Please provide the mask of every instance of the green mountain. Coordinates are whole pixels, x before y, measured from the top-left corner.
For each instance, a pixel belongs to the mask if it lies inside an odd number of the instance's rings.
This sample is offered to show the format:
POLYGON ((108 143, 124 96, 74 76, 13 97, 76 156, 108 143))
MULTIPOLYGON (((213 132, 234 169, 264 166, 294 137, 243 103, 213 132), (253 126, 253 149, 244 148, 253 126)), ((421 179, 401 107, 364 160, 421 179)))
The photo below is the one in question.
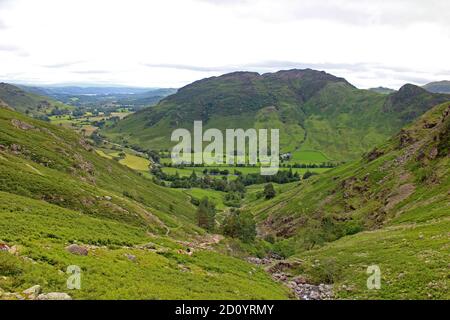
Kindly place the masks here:
POLYGON ((71 110, 73 108, 51 98, 33 93, 26 92, 23 90, 13 85, 5 83, 0 83, 0 99, 10 107, 18 111, 34 117, 41 117, 47 115, 56 110, 71 110))
POLYGON ((357 89, 345 80, 323 72, 307 70, 292 70, 263 74, 247 72, 237 72, 198 81, 179 89, 177 93, 164 99, 158 105, 143 110, 103 130, 103 134, 117 142, 153 149, 168 149, 173 145, 170 141, 171 132, 177 128, 192 128, 193 120, 202 120, 205 128, 217 128, 223 130, 227 128, 280 128, 280 140, 282 152, 314 151, 324 154, 330 159, 339 160, 355 159, 364 152, 385 140, 400 129, 405 124, 438 103, 450 100, 449 96, 429 93, 420 88, 408 85, 389 95, 381 94, 366 90, 357 89))
POLYGON ((112 160, 99 156, 90 144, 75 132, 40 121, 6 108, 0 109, 0 299, 11 298, 10 292, 20 293, 31 286, 40 285, 45 292, 67 292, 75 299, 181 299, 240 298, 244 299, 287 298, 287 290, 275 282, 263 271, 243 261, 207 250, 217 239, 196 226, 195 208, 183 192, 157 186, 148 178, 112 160), (77 265, 82 271, 81 290, 68 290, 66 268, 71 265, 77 265))
POLYGON ((260 222, 260 233, 276 239, 297 258, 303 260, 302 267, 290 272, 306 278, 308 283, 323 282, 333 283, 337 296, 342 298, 449 299, 448 281, 450 210, 450 102, 434 107, 412 124, 407 126, 387 142, 373 149, 358 160, 302 182, 269 201, 258 200, 248 206, 260 222), (367 275, 366 270, 368 265, 377 265, 382 269, 383 290, 368 290, 366 286, 367 275))
POLYGON ((436 82, 433 82, 425 85, 425 86, 422 87, 430 92, 437 93, 443 93, 450 94, 450 81, 440 81, 436 82))

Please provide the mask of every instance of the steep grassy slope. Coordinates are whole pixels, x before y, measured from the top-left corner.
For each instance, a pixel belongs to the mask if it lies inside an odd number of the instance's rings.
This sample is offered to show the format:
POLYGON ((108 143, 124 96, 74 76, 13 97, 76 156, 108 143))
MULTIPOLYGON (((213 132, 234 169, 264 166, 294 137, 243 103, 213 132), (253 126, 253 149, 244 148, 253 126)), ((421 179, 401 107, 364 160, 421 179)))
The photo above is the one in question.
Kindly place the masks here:
POLYGON ((299 188, 295 188, 279 197, 254 209, 255 214, 265 221, 266 227, 280 235, 292 236, 303 230, 310 230, 317 223, 316 230, 323 229, 324 237, 328 240, 333 240, 345 234, 364 229, 375 229, 396 221, 425 221, 431 218, 438 218, 448 214, 448 192, 450 184, 449 165, 449 103, 434 108, 412 125, 406 127, 396 136, 380 147, 374 149, 365 155, 363 159, 337 168, 303 182, 299 188))
POLYGON ((1 109, 0 120, 1 169, 0 174, 1 185, 0 190, 46 201, 64 207, 99 216, 103 216, 123 221, 129 221, 137 224, 151 221, 152 226, 165 229, 166 224, 171 227, 177 227, 185 224, 174 220, 178 218, 193 221, 194 207, 184 205, 187 199, 176 192, 159 187, 117 162, 103 158, 96 154, 91 146, 74 132, 32 119, 10 110, 1 109), (168 211, 174 214, 168 215, 168 211))
POLYGON ((367 90, 360 90, 354 87, 345 80, 325 73, 308 69, 283 71, 261 75, 248 72, 238 72, 197 81, 181 89, 175 94, 164 99, 156 106, 137 113, 103 131, 110 139, 153 149, 165 149, 171 147, 170 137, 173 130, 177 128, 191 128, 194 120, 202 120, 206 128, 276 128, 280 129, 280 141, 283 152, 304 151, 318 151, 335 160, 347 160, 356 158, 363 152, 387 139, 415 116, 419 115, 436 104, 450 100, 448 96, 429 93, 417 87, 409 85, 390 95, 381 94, 367 90), (405 105, 410 109, 402 110, 405 105))
POLYGON ((26 92, 19 88, 15 86, 5 83, 0 83, 0 100, 2 100, 8 105, 12 108, 20 112, 29 114, 29 115, 37 117, 49 114, 52 110, 57 109, 63 110, 72 109, 72 107, 66 105, 60 102, 48 97, 26 92))
POLYGON ((367 153, 363 159, 332 170, 318 177, 314 177, 286 191, 271 201, 257 202, 248 206, 259 220, 261 233, 274 235, 289 248, 296 248, 291 253, 297 252, 297 257, 305 261, 293 274, 300 274, 312 282, 334 282, 338 297, 365 298, 449 298, 449 281, 448 276, 450 241, 449 235, 450 209, 450 102, 435 107, 383 145, 367 153), (366 290, 366 267, 374 264, 381 267, 384 286, 383 290, 366 290))
POLYGON ((263 270, 255 268, 244 261, 218 254, 209 250, 196 250, 192 256, 185 254, 185 246, 168 238, 149 236, 145 229, 126 224, 85 215, 40 201, 6 193, 0 191, 0 233, 3 241, 16 246, 18 253, 14 254, 0 251, 0 288, 7 292, 19 292, 37 284, 41 286, 45 292, 67 292, 75 299, 287 299, 287 290, 271 280, 263 270), (81 290, 67 290, 66 282, 70 274, 65 274, 67 266, 75 265, 81 268, 81 290), (90 249, 87 256, 74 255, 66 251, 64 247, 70 243, 78 243, 90 249))
POLYGON ((286 289, 274 282, 261 270, 253 267, 245 262, 194 246, 194 254, 188 255, 186 251, 186 241, 207 242, 209 237, 200 229, 195 226, 195 209, 189 202, 189 197, 181 192, 160 187, 118 162, 99 156, 90 145, 74 132, 39 121, 5 108, 0 108, 0 243, 16 248, 14 252, 0 252, 0 300, 2 291, 19 292, 36 284, 41 285, 45 292, 57 291, 67 292, 66 283, 68 275, 64 273, 68 265, 78 265, 82 271, 82 289, 68 292, 75 298, 82 299, 123 299, 240 298, 245 299, 288 298, 286 289), (89 251, 86 256, 73 255, 64 248, 71 243, 76 243, 89 251))

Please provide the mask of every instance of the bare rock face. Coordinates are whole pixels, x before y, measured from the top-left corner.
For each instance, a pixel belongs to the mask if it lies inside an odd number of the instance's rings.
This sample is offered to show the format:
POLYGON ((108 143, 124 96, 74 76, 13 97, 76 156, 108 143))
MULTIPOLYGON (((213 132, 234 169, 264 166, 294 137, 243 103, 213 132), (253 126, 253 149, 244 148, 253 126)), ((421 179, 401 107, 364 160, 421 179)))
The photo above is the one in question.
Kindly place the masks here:
POLYGON ((85 247, 79 245, 73 244, 66 247, 66 249, 67 251, 73 254, 83 256, 87 256, 88 254, 88 249, 85 247))
POLYGON ((66 293, 51 292, 51 293, 44 294, 40 294, 37 298, 37 300, 72 300, 72 298, 66 293))

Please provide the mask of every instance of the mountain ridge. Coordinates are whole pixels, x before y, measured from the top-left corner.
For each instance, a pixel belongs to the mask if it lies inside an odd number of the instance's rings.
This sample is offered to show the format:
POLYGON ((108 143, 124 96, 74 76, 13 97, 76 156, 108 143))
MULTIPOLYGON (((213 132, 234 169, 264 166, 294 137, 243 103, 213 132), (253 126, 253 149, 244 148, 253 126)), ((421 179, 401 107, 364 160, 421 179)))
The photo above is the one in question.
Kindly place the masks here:
POLYGON ((313 150, 324 153, 331 159, 342 161, 354 159, 374 145, 383 141, 408 122, 439 102, 449 101, 450 97, 421 91, 417 94, 418 87, 405 86, 397 92, 387 95, 356 88, 344 79, 319 71, 309 69, 301 70, 294 69, 262 74, 241 71, 200 80, 179 89, 178 92, 163 99, 154 107, 143 110, 101 131, 116 142, 156 149, 169 149, 173 144, 170 140, 171 131, 181 127, 192 130, 193 120, 202 120, 205 128, 217 128, 221 130, 228 128, 280 128, 281 152, 292 152, 300 150, 313 150), (416 99, 412 100, 406 95, 402 95, 406 90, 412 90, 416 99))

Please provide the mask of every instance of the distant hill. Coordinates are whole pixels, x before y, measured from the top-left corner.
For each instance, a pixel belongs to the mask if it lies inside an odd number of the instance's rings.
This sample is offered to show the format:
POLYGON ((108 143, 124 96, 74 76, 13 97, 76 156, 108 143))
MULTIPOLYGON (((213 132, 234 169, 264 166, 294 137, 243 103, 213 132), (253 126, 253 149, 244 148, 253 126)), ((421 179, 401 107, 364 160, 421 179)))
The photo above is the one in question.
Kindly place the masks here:
POLYGON ((395 92, 396 90, 384 87, 378 87, 374 88, 371 88, 368 90, 382 94, 390 94, 395 92))
POLYGON ((18 111, 34 117, 43 117, 57 110, 71 110, 74 108, 52 98, 38 94, 26 92, 18 87, 7 83, 0 83, 0 99, 10 107, 18 111))
POLYGON ((441 81, 437 82, 432 82, 422 87, 430 92, 437 93, 443 93, 450 94, 450 81, 441 81))
POLYGON ((449 193, 450 187, 450 102, 432 108, 412 124, 405 127, 391 139, 368 152, 360 160, 337 168, 317 177, 312 177, 269 201, 258 200, 247 206, 260 221, 260 233, 278 241, 286 248, 299 254, 292 259, 302 259, 301 268, 289 271, 301 276, 308 282, 328 281, 334 284, 337 296, 341 298, 377 299, 449 299, 448 283, 445 279, 448 274, 448 259, 447 252, 450 223, 449 193), (367 266, 375 264, 382 270, 383 290, 366 290, 367 266), (429 283, 435 284, 431 290, 429 283))
POLYGON ((135 110, 139 109, 146 106, 151 106, 157 104, 160 100, 169 95, 175 93, 178 89, 168 88, 146 88, 124 87, 95 87, 59 86, 44 86, 40 87, 20 85, 19 87, 25 91, 32 93, 48 96, 70 105, 79 106, 114 103, 133 106, 135 110))
POLYGON ((282 152, 305 150, 321 152, 331 159, 338 160, 347 160, 354 159, 377 144, 382 142, 412 119, 438 103, 450 100, 450 96, 429 93, 419 88, 411 91, 411 86, 405 86, 397 92, 387 95, 356 88, 344 79, 322 72, 309 69, 303 70, 296 69, 264 74, 249 72, 237 72, 200 80, 179 89, 177 93, 167 97, 154 107, 145 109, 102 131, 109 138, 121 143, 143 146, 148 149, 168 149, 174 144, 170 142, 171 132, 177 128, 192 128, 193 120, 202 120, 205 128, 276 128, 280 130, 282 152), (406 101, 408 106, 404 107, 406 101))
POLYGON ((39 94, 43 94, 51 96, 56 95, 103 95, 126 94, 137 94, 160 90, 162 89, 158 88, 147 88, 135 87, 115 86, 111 87, 99 86, 36 86, 18 85, 23 89, 29 92, 33 92, 39 94))

